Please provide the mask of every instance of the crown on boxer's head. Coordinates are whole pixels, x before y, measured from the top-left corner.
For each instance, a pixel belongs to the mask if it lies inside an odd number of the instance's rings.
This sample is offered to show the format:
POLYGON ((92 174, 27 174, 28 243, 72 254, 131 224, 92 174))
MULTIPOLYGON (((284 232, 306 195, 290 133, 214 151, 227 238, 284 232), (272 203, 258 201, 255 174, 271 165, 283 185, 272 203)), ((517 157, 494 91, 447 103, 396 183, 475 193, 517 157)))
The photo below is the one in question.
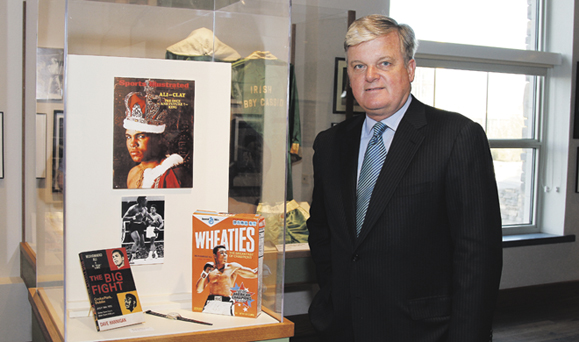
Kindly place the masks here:
POLYGON ((144 92, 131 92, 127 94, 125 98, 126 116, 123 123, 123 127, 126 129, 130 129, 142 132, 153 133, 163 133, 166 125, 164 121, 167 114, 166 110, 161 110, 161 96, 154 94, 154 88, 148 84, 150 80, 146 80, 145 83, 144 92))

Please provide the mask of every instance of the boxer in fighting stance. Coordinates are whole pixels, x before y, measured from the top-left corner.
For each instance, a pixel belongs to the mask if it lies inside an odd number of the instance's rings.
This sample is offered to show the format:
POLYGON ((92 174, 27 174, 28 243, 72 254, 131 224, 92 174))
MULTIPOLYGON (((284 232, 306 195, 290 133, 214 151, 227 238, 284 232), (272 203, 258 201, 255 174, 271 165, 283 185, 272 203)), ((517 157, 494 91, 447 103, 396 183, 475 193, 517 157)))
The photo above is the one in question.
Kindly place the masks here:
POLYGON ((213 248, 214 264, 210 262, 206 263, 202 272, 196 284, 196 289, 197 293, 202 293, 207 286, 209 286, 209 293, 204 307, 203 312, 210 313, 234 316, 233 306, 234 302, 231 298, 231 288, 234 286, 237 276, 250 279, 257 278, 258 274, 257 269, 252 269, 243 266, 235 262, 227 263, 227 251, 226 247, 222 245, 218 245, 213 248))

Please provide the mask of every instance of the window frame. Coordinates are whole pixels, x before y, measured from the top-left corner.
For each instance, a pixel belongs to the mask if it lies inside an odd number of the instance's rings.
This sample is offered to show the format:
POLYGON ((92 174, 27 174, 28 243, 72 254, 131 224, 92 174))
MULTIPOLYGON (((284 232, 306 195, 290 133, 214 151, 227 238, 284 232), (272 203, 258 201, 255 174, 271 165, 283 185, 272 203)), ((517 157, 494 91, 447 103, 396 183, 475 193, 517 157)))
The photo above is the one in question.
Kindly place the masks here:
POLYGON ((534 92, 535 96, 534 120, 535 127, 533 139, 489 139, 490 148, 513 148, 532 149, 534 153, 533 191, 530 206, 531 224, 509 225, 503 227, 503 235, 511 235, 537 233, 541 231, 539 226, 542 203, 542 193, 540 185, 545 169, 542 153, 545 143, 543 137, 543 120, 544 122, 546 87, 549 82, 550 70, 562 63, 562 55, 557 53, 529 50, 523 50, 427 41, 419 41, 418 49, 415 56, 418 67, 441 68, 499 73, 518 74, 536 76, 535 88, 534 92))

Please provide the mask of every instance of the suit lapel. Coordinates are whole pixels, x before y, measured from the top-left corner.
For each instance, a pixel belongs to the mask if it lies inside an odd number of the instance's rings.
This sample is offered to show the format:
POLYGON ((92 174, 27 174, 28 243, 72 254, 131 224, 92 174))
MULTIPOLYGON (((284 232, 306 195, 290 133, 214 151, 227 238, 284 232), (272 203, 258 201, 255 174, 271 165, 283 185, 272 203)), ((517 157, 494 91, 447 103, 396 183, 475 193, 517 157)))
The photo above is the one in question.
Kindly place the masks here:
POLYGON ((341 161, 340 165, 341 171, 341 184, 337 185, 342 187, 343 203, 343 209, 346 216, 346 225, 350 236, 353 242, 355 239, 355 223, 356 201, 357 168, 362 126, 366 115, 359 115, 353 119, 351 123, 344 128, 343 137, 341 141, 341 161))
POLYGON ((364 223, 359 237, 356 241, 356 247, 363 241, 382 214, 411 162, 424 139, 424 135, 419 130, 422 126, 426 125, 425 110, 424 105, 414 98, 412 102, 400 123, 396 132, 380 174, 376 182, 366 215, 364 223))

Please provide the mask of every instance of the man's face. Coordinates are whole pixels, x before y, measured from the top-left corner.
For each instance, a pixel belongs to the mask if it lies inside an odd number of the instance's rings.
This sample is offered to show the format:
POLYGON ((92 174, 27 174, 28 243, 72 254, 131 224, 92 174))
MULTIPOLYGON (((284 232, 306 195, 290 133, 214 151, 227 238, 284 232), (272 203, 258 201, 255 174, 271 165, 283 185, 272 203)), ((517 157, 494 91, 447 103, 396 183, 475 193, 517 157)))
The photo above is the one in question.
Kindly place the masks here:
POLYGON ((132 308, 132 299, 128 297, 125 297, 125 306, 127 310, 131 310, 132 308))
POLYGON ((377 121, 382 120, 392 115, 402 107, 409 96, 416 66, 413 59, 405 65, 398 33, 394 31, 375 39, 352 46, 347 50, 348 63, 347 70, 353 93, 357 101, 370 117, 377 121))
POLYGON ((121 264, 122 266, 123 260, 124 262, 123 258, 120 253, 116 252, 115 251, 112 255, 112 257, 113 261, 116 266, 120 267, 121 264))
POLYGON ((150 145, 150 136, 146 133, 138 131, 132 130, 127 129, 125 133, 126 141, 126 145, 132 159, 135 162, 149 161, 151 159, 152 149, 150 145))
POLYGON ((152 207, 150 208, 151 214, 156 214, 156 207, 152 207))
POLYGON ((221 265, 227 262, 227 250, 223 248, 220 248, 215 255, 215 261, 216 265, 221 265))

